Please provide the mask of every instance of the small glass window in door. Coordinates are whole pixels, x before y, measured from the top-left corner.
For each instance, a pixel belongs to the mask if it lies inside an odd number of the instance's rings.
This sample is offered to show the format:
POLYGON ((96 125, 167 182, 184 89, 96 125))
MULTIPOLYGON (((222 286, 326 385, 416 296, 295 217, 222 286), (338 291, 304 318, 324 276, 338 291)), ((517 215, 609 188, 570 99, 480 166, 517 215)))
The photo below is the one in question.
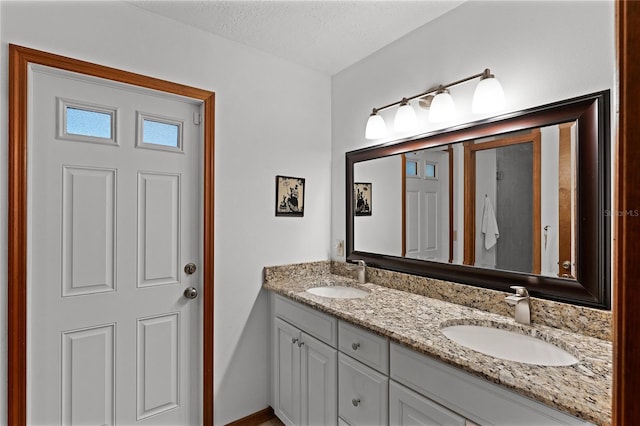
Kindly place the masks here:
POLYGON ((112 144, 117 145, 116 140, 116 128, 117 108, 101 106, 80 101, 75 101, 58 98, 58 116, 59 121, 57 138, 61 139, 95 143, 112 144))
POLYGON ((424 177, 427 179, 437 179, 437 164, 433 163, 425 162, 424 173, 424 177))
POLYGON ((154 149, 167 151, 182 152, 182 140, 183 122, 181 121, 168 118, 155 116, 138 112, 138 136, 136 146, 139 148, 154 149))
POLYGON ((418 177, 418 162, 414 160, 411 160, 407 159, 406 162, 406 176, 409 177, 418 177))

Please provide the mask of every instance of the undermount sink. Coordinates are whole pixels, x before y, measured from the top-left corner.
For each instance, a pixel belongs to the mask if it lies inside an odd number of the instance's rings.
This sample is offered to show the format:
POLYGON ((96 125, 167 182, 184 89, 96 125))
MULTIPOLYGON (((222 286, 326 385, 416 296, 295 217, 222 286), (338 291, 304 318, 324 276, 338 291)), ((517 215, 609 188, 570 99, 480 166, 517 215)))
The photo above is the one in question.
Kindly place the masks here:
POLYGON ((363 298, 367 296, 369 292, 354 287, 340 286, 325 286, 312 288, 306 290, 307 292, 318 296, 330 298, 342 299, 363 298))
POLYGON ((569 366, 577 363, 578 359, 564 350, 552 344, 534 337, 507 330, 485 326, 473 325, 455 325, 442 328, 442 332, 446 337, 463 346, 497 358, 529 364, 544 366, 569 366))

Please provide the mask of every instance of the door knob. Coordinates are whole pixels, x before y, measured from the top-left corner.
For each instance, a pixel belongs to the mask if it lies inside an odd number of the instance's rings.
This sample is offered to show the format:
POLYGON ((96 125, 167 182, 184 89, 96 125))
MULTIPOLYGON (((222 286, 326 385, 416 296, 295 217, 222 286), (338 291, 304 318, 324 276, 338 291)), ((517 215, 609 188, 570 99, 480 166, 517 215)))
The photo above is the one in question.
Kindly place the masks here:
POLYGON ((562 261, 562 266, 565 270, 569 270, 571 266, 571 262, 567 260, 566 259, 563 263, 562 261))
POLYGON ((198 296, 198 292, 196 288, 194 287, 189 287, 187 288, 186 288, 183 294, 188 299, 194 299, 198 296))

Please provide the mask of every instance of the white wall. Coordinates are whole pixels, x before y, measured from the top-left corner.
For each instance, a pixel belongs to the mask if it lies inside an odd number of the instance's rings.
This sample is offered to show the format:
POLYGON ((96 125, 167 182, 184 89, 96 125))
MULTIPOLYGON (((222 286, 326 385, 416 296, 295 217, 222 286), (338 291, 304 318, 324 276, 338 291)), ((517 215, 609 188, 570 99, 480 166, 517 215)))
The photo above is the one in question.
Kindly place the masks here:
MULTIPOLYGON (((1 10, 2 123, 7 123, 7 65, 8 43, 26 46, 201 88, 216 91, 215 257, 215 424, 224 424, 265 408, 268 404, 268 344, 267 299, 261 291, 262 266, 327 259, 329 255, 330 219, 328 213, 330 198, 330 82, 328 77, 274 57, 118 2, 41 2, 37 4, 1 2, 1 10), (274 218, 275 174, 306 177, 305 218, 274 218)), ((2 242, 0 285, 0 314, 2 350, 0 354, 0 425, 6 421, 6 263, 7 196, 6 190, 7 128, 2 125, 0 160, 0 235, 2 242)))
MULTIPOLYGON (((480 72, 489 67, 502 83, 507 100, 506 113, 607 89, 615 89, 614 3, 606 1, 580 2, 517 1, 513 2, 474 1, 466 3, 382 49, 332 78, 332 239, 345 239, 344 207, 345 152, 376 144, 364 139, 364 128, 371 109, 420 92, 437 84, 444 84, 480 72)), ((450 90, 456 100, 459 117, 457 121, 439 127, 480 119, 470 113, 471 97, 476 83, 467 83, 450 90)), ((389 125, 394 109, 383 114, 389 125)), ((425 124, 419 131, 434 130, 435 126, 425 124)))
POLYGON ((558 234, 559 230, 559 181, 558 177, 559 163, 559 126, 548 126, 541 129, 541 214, 541 271, 541 275, 558 276, 559 250, 558 234), (543 229, 548 226, 547 231, 543 229), (545 231, 546 233, 546 244, 545 241, 545 231))
POLYGON ((354 216, 354 248, 359 251, 398 255, 402 249, 402 229, 401 225, 402 213, 402 160, 400 156, 390 156, 358 164, 354 169, 354 182, 372 183, 371 206, 371 216, 354 216))

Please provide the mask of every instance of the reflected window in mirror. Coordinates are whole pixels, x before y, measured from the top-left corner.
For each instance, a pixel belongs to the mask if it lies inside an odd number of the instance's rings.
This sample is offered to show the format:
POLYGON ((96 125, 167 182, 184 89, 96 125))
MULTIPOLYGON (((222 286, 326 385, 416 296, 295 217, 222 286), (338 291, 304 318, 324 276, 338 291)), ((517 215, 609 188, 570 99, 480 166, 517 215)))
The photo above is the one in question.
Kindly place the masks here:
POLYGON ((424 173, 425 178, 430 179, 437 179, 437 173, 436 175, 437 167, 437 163, 435 163, 425 162, 425 175, 424 173))
POLYGON ((415 160, 406 160, 406 177, 417 178, 418 176, 418 162, 415 160))

